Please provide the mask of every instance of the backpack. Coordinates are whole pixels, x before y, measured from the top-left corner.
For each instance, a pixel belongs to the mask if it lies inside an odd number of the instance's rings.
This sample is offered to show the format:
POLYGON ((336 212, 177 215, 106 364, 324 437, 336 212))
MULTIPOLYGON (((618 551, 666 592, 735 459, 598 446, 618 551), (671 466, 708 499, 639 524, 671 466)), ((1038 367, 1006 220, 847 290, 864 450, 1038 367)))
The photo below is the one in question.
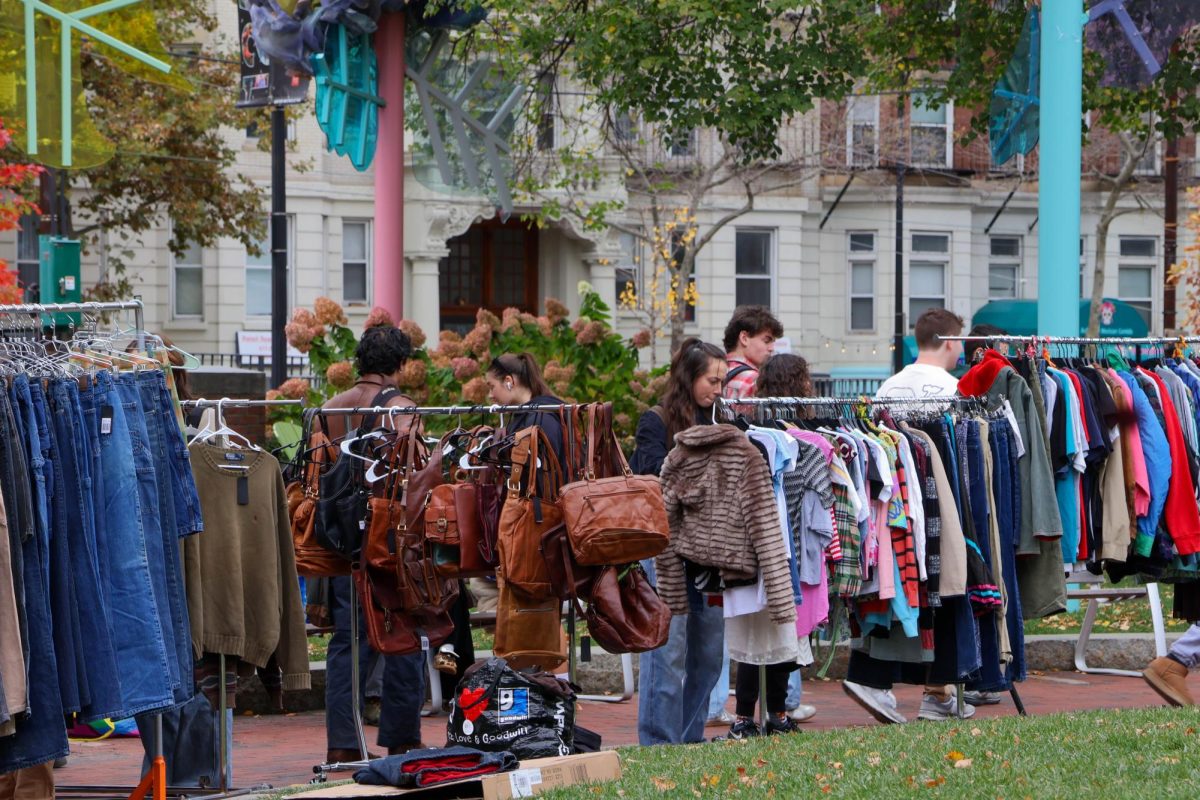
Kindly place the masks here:
POLYGON ((729 384, 735 377, 748 371, 754 371, 755 368, 747 364, 740 364, 728 371, 723 382, 723 386, 728 386, 729 384))

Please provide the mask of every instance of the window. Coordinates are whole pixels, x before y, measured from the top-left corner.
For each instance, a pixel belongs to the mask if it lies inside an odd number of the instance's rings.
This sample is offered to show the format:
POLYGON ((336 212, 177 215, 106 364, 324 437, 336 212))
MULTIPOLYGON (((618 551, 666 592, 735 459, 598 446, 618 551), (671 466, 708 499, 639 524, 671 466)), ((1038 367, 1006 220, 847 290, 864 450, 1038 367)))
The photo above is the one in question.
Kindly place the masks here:
POLYGON ((950 236, 945 234, 913 233, 911 239, 911 255, 909 267, 909 329, 913 328, 918 317, 928 308, 944 308, 946 304, 946 268, 948 264, 950 236))
POLYGON ((1142 176, 1157 176, 1161 174, 1161 150, 1162 142, 1154 128, 1156 123, 1153 111, 1143 116, 1143 120, 1150 130, 1145 141, 1135 141, 1135 146, 1140 146, 1144 144, 1144 151, 1135 168, 1135 174, 1142 176))
MULTIPOLYGON (((257 256, 253 255, 247 250, 246 256, 245 303, 245 312, 247 316, 270 316, 272 300, 272 260, 270 230, 270 218, 266 235, 256 243, 261 254, 257 256)), ((287 241, 287 280, 289 299, 291 294, 291 268, 294 262, 294 250, 293 241, 294 219, 290 214, 287 219, 288 224, 287 241)))
POLYGON ((772 308, 774 295, 774 271, 773 232, 769 230, 738 229, 735 233, 735 265, 736 285, 735 292, 737 305, 759 305, 772 308))
POLYGON ((37 289, 40 279, 40 263, 38 229, 40 218, 36 215, 23 215, 17 231, 17 258, 18 280, 25 293, 25 302, 38 302, 40 298, 37 289))
POLYGON ((848 247, 849 251, 850 303, 850 330, 855 332, 875 330, 874 306, 876 257, 875 242, 876 236, 874 232, 851 232, 849 236, 848 247))
POLYGON ((372 246, 370 221, 343 221, 342 249, 343 253, 343 299, 346 304, 368 304, 369 300, 370 269, 372 246))
POLYGON ((527 312, 536 313, 540 300, 538 288, 538 229, 513 217, 507 222, 491 220, 475 224, 465 234, 446 240, 449 253, 439 264, 439 285, 442 327, 465 334, 474 327, 478 310, 484 308, 499 316, 505 308, 514 307, 527 312))
POLYGON ((1157 248, 1157 237, 1147 237, 1121 236, 1119 246, 1120 259, 1118 269, 1118 297, 1132 306, 1141 314, 1149 329, 1153 330, 1154 306, 1154 282, 1157 248))
MULTIPOLYGON (((672 268, 676 268, 681 265, 686 254, 686 248, 683 242, 684 231, 676 230, 671 233, 672 268)), ((695 262, 693 261, 691 275, 683 276, 686 280, 681 279, 681 285, 689 287, 693 294, 696 290, 695 262)), ((696 307, 694 303, 685 303, 683 318, 685 322, 694 322, 696 318, 696 307)))
POLYGON ((911 161, 914 166, 949 167, 952 161, 951 134, 952 107, 948 103, 936 108, 929 105, 931 98, 922 92, 913 95, 911 106, 911 161))
POLYGON ((697 143, 697 132, 694 128, 688 131, 671 132, 667 134, 664 141, 668 154, 672 157, 687 158, 695 155, 697 143))
POLYGON ((631 289, 635 296, 640 295, 643 290, 641 274, 642 262, 642 239, 632 233, 620 232, 618 236, 622 257, 615 270, 616 290, 616 296, 619 302, 625 293, 631 289))
POLYGON ((878 134, 879 98, 875 96, 854 96, 850 98, 847 115, 847 166, 875 166, 878 160, 878 134))
POLYGON ((629 144, 636 141, 638 134, 638 128, 637 123, 631 114, 627 111, 613 111, 611 122, 613 136, 617 142, 624 144, 629 144))
POLYGON ((1017 299, 1020 295, 1021 238, 1017 236, 993 236, 990 240, 990 250, 988 299, 1017 299))
POLYGON ((171 255, 173 286, 173 298, 172 317, 176 319, 202 319, 204 311, 203 275, 203 250, 196 242, 189 242, 185 251, 181 256, 171 255))
POLYGON ((537 139, 537 150, 542 151, 549 151, 554 149, 556 145, 556 96, 553 76, 547 76, 541 80, 539 101, 540 109, 536 135, 537 139))

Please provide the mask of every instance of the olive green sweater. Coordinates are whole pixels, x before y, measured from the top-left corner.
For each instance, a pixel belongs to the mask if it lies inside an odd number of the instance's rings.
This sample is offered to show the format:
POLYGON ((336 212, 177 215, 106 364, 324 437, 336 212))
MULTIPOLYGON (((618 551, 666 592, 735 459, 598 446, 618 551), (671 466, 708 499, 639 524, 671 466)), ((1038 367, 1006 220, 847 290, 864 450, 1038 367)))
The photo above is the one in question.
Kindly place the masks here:
POLYGON ((283 673, 283 689, 291 691, 310 688, 304 609, 301 602, 283 480, 277 459, 264 451, 227 449, 204 443, 192 443, 189 452, 204 521, 205 532, 184 539, 182 551, 194 654, 225 653, 263 668, 274 653, 283 673), (238 481, 246 478, 245 505, 239 503, 238 481), (225 464, 243 466, 245 470, 225 469, 225 464))

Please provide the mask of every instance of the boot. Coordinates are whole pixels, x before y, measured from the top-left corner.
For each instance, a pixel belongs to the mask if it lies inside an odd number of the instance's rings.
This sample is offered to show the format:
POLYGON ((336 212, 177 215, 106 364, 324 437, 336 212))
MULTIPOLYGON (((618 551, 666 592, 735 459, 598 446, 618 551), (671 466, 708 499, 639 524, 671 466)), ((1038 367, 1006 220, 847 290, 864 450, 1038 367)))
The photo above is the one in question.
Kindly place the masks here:
MULTIPOLYGON (((355 763, 363 760, 360 752, 356 749, 328 749, 325 763, 329 764, 338 763, 355 763)), ((368 753, 366 758, 370 760, 379 758, 378 754, 368 753)))
POLYGON ((1152 661, 1142 673, 1145 680, 1157 693, 1171 705, 1178 707, 1196 705, 1186 685, 1188 670, 1182 663, 1168 657, 1160 657, 1152 661))

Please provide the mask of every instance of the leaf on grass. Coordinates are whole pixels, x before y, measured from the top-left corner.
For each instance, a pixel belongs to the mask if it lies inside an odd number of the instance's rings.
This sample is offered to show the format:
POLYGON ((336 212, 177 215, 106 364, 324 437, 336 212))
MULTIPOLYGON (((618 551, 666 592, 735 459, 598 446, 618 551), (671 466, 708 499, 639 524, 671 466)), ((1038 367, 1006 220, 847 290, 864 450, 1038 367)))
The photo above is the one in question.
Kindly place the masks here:
POLYGON ((970 732, 973 737, 977 737, 982 735, 982 730, 977 727, 972 728, 970 732))
POLYGON ((957 769, 963 769, 971 767, 973 762, 971 758, 963 758, 955 761, 954 766, 957 769))
POLYGON ((965 758, 965 754, 956 750, 952 750, 945 756, 947 760, 956 762, 965 758))
POLYGON ((879 766, 881 763, 881 757, 878 755, 870 755, 867 760, 868 766, 879 766))
POLYGON ((939 776, 934 779, 929 779, 925 781, 925 786, 928 788, 935 788, 938 786, 945 784, 946 780, 944 776, 939 776))
POLYGON ((760 768, 767 766, 769 762, 761 757, 757 757, 755 761, 755 765, 760 768))
POLYGON ((675 789, 677 786, 676 782, 672 780, 658 776, 653 776, 651 779, 655 787, 661 792, 675 789))

